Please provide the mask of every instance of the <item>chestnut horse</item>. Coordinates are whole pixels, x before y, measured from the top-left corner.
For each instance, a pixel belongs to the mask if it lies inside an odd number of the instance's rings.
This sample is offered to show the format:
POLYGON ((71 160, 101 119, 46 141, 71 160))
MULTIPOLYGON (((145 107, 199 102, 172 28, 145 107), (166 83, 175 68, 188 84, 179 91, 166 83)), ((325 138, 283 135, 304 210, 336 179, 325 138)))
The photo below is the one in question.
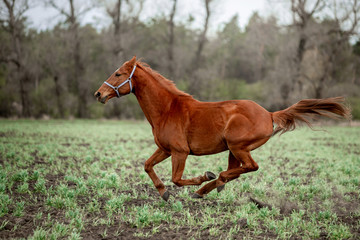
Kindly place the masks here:
POLYGON ((167 201, 169 197, 169 193, 154 171, 153 167, 171 156, 172 166, 172 180, 177 186, 192 185, 200 185, 204 182, 210 181, 193 194, 193 198, 201 198, 215 188, 219 191, 223 190, 226 183, 237 178, 242 174, 258 170, 258 165, 251 156, 250 152, 264 144, 277 132, 286 132, 295 128, 297 122, 309 123, 306 117, 313 115, 350 117, 350 110, 343 104, 344 99, 340 97, 323 99, 309 99, 301 101, 284 110, 273 112, 269 112, 255 102, 247 100, 235 100, 219 102, 201 102, 176 88, 174 83, 153 70, 147 65, 133 58, 126 62, 109 77, 95 93, 95 97, 102 103, 106 103, 109 99, 133 93, 136 97, 144 113, 152 128, 155 142, 158 148, 154 153, 145 163, 145 169, 163 199, 167 201), (188 155, 202 155, 215 154, 229 149, 228 166, 226 171, 221 172, 217 180, 215 173, 207 172, 203 175, 189 179, 183 179, 182 177, 188 155), (274 124, 278 126, 274 129, 274 124))

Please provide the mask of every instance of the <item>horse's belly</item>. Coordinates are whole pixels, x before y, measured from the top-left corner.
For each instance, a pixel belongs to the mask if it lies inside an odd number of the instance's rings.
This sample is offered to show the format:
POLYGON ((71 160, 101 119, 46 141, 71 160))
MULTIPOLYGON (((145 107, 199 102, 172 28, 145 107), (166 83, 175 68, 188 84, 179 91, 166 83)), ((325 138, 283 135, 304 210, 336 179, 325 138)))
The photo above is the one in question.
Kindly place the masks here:
POLYGON ((204 138, 206 139, 202 139, 202 141, 194 141, 190 142, 189 146, 190 148, 190 154, 193 155, 204 155, 215 154, 224 151, 228 149, 226 143, 221 140, 215 139, 208 139, 204 138))

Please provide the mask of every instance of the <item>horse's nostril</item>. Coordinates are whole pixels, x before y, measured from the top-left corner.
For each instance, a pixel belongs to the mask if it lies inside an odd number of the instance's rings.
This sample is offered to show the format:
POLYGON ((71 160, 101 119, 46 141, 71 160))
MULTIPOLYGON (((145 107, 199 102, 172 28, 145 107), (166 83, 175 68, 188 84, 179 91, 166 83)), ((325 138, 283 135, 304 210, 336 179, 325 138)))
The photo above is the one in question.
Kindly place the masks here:
POLYGON ((100 97, 101 95, 101 93, 100 92, 96 92, 95 95, 96 97, 100 97))

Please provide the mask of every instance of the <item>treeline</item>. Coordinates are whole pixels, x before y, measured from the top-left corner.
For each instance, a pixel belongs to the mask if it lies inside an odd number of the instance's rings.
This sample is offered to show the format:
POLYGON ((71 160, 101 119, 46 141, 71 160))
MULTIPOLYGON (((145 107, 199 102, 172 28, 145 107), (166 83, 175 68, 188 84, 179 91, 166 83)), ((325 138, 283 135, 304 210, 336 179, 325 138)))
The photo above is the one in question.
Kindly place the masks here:
POLYGON ((276 16, 263 17, 255 12, 243 30, 238 26, 238 16, 234 16, 214 34, 209 34, 214 4, 215 0, 200 0, 204 7, 202 16, 191 16, 187 19, 178 22, 174 20, 178 10, 178 0, 172 0, 169 9, 151 18, 144 20, 140 18, 146 0, 135 0, 131 1, 119 0, 91 2, 92 5, 76 4, 76 0, 61 1, 51 0, 46 1, 46 8, 55 8, 64 20, 51 29, 41 31, 29 28, 25 14, 32 7, 28 0, 1 0, 0 11, 0 116, 38 117, 47 116, 58 118, 78 117, 83 118, 117 117, 122 118, 142 118, 143 116, 134 96, 128 96, 119 100, 113 100, 104 106, 95 101, 93 94, 107 77, 123 63, 135 55, 140 57, 154 69, 175 82, 179 88, 204 101, 213 101, 233 99, 252 99, 270 110, 275 110, 286 107, 303 98, 321 98, 333 96, 345 96, 351 101, 354 116, 360 119, 360 44, 359 37, 360 4, 357 0, 349 1, 334 1, 338 4, 331 4, 325 0, 289 0, 288 8, 293 20, 290 25, 280 25, 276 16), (81 19, 89 10, 98 8, 111 20, 111 24, 99 30, 94 25, 81 25, 81 19), (201 20, 203 25, 199 30, 189 27, 194 19, 201 20))

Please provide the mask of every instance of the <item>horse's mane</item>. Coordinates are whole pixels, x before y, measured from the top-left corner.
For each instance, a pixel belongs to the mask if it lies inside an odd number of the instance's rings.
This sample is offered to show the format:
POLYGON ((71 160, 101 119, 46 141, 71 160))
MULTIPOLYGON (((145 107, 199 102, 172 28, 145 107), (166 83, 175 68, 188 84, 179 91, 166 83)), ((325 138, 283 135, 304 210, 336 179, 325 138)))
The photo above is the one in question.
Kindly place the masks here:
POLYGON ((150 75, 156 80, 164 87, 173 94, 181 96, 186 96, 190 97, 192 96, 178 89, 173 81, 167 79, 156 71, 152 69, 151 68, 147 63, 141 61, 137 61, 136 64, 144 71, 150 75))

